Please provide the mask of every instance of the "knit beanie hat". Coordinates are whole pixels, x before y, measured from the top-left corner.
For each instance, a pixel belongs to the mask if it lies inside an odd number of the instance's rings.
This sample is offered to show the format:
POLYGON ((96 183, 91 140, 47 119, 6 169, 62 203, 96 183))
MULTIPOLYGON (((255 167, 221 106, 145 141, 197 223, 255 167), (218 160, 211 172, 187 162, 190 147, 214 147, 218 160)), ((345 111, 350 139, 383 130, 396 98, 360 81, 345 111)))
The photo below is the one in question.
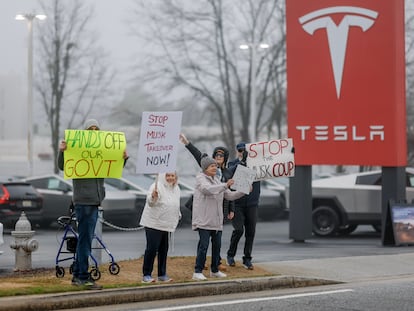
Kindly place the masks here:
POLYGON ((212 158, 208 156, 206 156, 201 159, 200 165, 203 171, 205 171, 210 165, 215 164, 216 164, 215 160, 212 158))
POLYGON ((100 129, 100 127, 98 121, 94 119, 89 119, 85 121, 84 127, 85 129, 89 129, 90 127, 95 126, 99 129, 100 129))

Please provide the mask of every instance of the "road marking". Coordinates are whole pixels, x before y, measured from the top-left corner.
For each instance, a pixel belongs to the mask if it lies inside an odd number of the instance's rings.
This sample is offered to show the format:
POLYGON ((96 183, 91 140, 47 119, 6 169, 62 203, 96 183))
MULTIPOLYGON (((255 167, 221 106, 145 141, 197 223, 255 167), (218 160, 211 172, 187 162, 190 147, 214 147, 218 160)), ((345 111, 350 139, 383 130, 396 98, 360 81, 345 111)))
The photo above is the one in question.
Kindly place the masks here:
POLYGON ((353 292, 353 289, 345 289, 341 290, 334 290, 330 291, 314 292, 298 294, 285 295, 274 297, 253 298, 249 299, 235 300, 219 302, 201 304, 197 304, 184 306, 171 307, 151 309, 146 309, 153 311, 169 311, 190 309, 207 307, 228 305, 237 304, 257 302, 264 301, 279 300, 295 298, 304 297, 335 294, 347 292, 353 292))

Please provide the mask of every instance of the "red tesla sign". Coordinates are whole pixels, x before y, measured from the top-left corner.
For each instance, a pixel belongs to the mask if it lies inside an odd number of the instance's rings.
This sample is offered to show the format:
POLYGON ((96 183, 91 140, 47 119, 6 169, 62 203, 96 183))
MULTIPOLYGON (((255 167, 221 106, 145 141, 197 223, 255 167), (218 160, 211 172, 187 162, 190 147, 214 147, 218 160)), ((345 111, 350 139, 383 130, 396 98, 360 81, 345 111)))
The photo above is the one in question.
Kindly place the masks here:
POLYGON ((291 0, 286 2, 287 10, 288 130, 296 149, 295 160, 297 165, 332 164, 395 166, 406 166, 405 74, 404 31, 404 0, 368 0, 364 1, 340 0, 291 0))

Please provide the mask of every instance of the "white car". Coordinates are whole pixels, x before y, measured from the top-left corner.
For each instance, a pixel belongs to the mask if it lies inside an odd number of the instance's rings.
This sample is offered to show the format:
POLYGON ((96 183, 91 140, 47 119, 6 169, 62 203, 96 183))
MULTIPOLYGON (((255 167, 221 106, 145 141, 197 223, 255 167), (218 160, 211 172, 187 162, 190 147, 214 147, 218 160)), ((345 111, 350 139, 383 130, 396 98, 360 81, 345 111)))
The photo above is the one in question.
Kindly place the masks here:
MULTIPOLYGON (((339 234, 348 234, 352 232, 361 224, 365 224, 372 225, 377 232, 381 232, 382 206, 381 190, 382 180, 382 174, 381 170, 372 171, 318 179, 312 181, 312 224, 314 234, 320 236, 329 236, 339 234)), ((414 168, 406 168, 406 198, 407 202, 411 202, 414 198, 414 168)))

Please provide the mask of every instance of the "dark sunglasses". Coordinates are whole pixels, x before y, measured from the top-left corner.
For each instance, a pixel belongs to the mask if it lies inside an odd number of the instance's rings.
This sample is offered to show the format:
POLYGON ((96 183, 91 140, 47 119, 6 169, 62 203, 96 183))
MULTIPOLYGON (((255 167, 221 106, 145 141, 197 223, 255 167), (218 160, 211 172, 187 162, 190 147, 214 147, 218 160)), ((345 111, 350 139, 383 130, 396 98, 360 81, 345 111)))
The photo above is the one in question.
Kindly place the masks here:
POLYGON ((224 157, 224 154, 218 153, 214 156, 217 157, 224 157))
POLYGON ((246 150, 244 149, 238 149, 238 152, 244 152, 246 150))

